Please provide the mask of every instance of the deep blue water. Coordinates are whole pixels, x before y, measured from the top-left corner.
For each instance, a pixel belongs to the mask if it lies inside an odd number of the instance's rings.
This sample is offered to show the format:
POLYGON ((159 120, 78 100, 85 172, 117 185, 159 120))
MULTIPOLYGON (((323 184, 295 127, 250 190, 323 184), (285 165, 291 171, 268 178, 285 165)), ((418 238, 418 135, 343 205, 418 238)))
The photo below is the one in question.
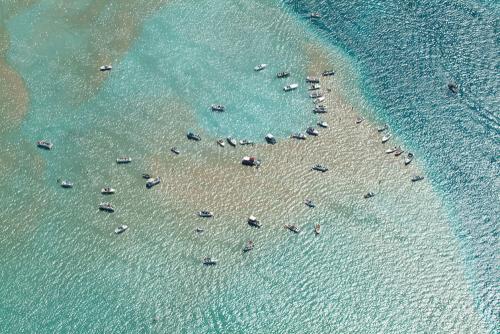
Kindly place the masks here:
POLYGON ((362 74, 363 91, 375 108, 377 116, 387 122, 414 152, 424 160, 433 183, 441 192, 453 220, 453 228, 460 241, 471 285, 476 297, 476 305, 492 325, 498 327, 499 319, 498 220, 500 216, 499 185, 500 128, 498 111, 500 103, 497 93, 499 85, 499 6, 497 1, 336 1, 283 1, 299 15, 306 17, 308 12, 319 11, 323 17, 311 23, 325 39, 335 45, 340 46, 354 59, 362 74), (459 85, 461 91, 455 96, 446 87, 450 81, 459 85))

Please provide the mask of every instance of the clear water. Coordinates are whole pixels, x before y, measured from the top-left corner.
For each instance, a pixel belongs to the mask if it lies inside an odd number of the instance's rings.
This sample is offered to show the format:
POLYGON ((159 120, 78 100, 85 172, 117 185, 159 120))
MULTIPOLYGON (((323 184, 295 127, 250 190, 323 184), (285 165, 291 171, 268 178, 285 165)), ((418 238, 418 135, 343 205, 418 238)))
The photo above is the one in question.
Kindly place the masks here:
MULTIPOLYGON (((497 253, 498 182, 497 45, 495 30, 498 8, 495 4, 464 2, 401 5, 397 3, 351 2, 280 3, 273 1, 169 1, 148 13, 139 2, 113 6, 100 1, 63 2, 43 0, 2 21, 10 39, 7 61, 24 80, 29 96, 27 112, 15 130, 0 133, 5 144, 1 153, 0 242, 0 315, 2 332, 285 332, 289 333, 372 332, 494 332, 498 322, 497 253), (259 141, 270 130, 281 139, 316 121, 303 90, 285 93, 280 88, 286 83, 297 82, 303 86, 313 48, 323 48, 337 68, 353 69, 352 78, 360 72, 361 84, 345 81, 350 100, 370 117, 390 124, 393 132, 419 156, 434 188, 421 194, 427 207, 411 196, 406 200, 389 195, 367 211, 353 203, 331 200, 323 210, 292 215, 293 203, 274 200, 282 194, 273 187, 254 198, 264 206, 267 201, 285 215, 275 217, 275 230, 248 230, 234 212, 246 203, 228 203, 229 214, 213 221, 207 234, 196 235, 190 198, 173 198, 161 190, 146 191, 141 172, 168 169, 173 175, 182 174, 167 156, 172 145, 194 154, 180 157, 180 165, 190 173, 208 162, 206 141, 230 135, 259 141), (318 221, 327 227, 320 241, 305 233, 296 237, 274 231, 291 217, 309 224, 318 221), (118 209, 112 216, 97 212, 101 187, 108 184, 120 190, 111 200, 118 209), (192 149, 183 138, 188 129, 202 134, 204 142, 192 149), (222 263, 214 268, 203 268, 198 261, 207 254, 217 254, 222 263), (32 143, 42 137, 54 141, 56 149, 51 152, 37 150, 32 143), (241 246, 249 237, 256 241, 258 251, 242 256, 241 246), (71 192, 57 187, 57 178, 75 179, 76 187, 71 192), (461 94, 452 97, 445 87, 450 79, 460 84, 461 94), (127 223, 132 229, 117 239, 112 230, 120 223, 127 223), (117 166, 114 160, 124 154, 135 158, 131 166, 117 166), (219 114, 208 111, 211 103, 225 103, 229 112, 219 114), (323 18, 313 24, 303 16, 314 9, 322 12, 323 18), (96 68, 109 61, 115 67, 111 73, 97 73, 96 68), (292 70, 291 79, 276 80, 274 72, 292 70), (254 65, 268 62, 266 71, 253 72, 254 65), (388 207, 407 213, 394 218, 388 207), (423 224, 415 227, 407 217, 413 217, 423 224), (427 217, 444 221, 441 225, 426 221, 427 217)), ((330 197, 339 190, 304 178, 298 186, 284 179, 281 187, 292 192, 310 188, 330 197)), ((204 178, 192 191, 194 197, 214 183, 204 178)), ((236 157, 226 153, 213 156, 223 161, 236 157)), ((183 187, 182 182, 173 182, 170 187, 183 187)), ((7 14, 10 5, 0 4, 7 14)))

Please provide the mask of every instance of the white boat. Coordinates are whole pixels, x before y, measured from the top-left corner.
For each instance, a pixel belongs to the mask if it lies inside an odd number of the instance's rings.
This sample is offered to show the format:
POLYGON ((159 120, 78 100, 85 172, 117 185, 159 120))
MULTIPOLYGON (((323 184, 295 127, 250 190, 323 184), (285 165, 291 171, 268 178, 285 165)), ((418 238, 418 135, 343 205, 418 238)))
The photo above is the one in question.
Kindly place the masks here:
POLYGON ((244 157, 243 157, 241 162, 243 165, 252 166, 259 166, 261 162, 255 157, 251 156, 246 156, 244 157))
POLYGON ((308 76, 306 79, 306 82, 309 83, 319 83, 320 81, 321 80, 317 77, 308 76))
POLYGON ((285 71, 277 73, 277 78, 285 78, 289 76, 291 74, 288 72, 285 71))
POLYGON ((99 206, 99 210, 109 212, 114 212, 115 210, 111 204, 109 203, 100 203, 99 206))
POLYGON ((219 139, 218 141, 217 139, 217 144, 222 147, 226 146, 225 145, 225 143, 223 139, 219 139))
POLYGON ((323 76, 332 76, 336 73, 332 70, 327 70, 323 72, 322 75, 323 76))
POLYGON ((70 181, 66 180, 63 180, 61 183, 61 187, 66 188, 72 188, 74 184, 70 181))
POLYGON ((241 140, 239 141, 240 145, 254 145, 254 142, 253 142, 249 140, 243 139, 245 140, 241 140))
POLYGON ((225 111, 225 107, 224 105, 212 104, 211 106, 211 110, 214 111, 223 112, 225 111))
POLYGON ((382 141, 382 143, 384 143, 388 141, 392 136, 391 134, 385 134, 387 135, 383 136, 382 141))
POLYGON ((313 92, 309 95, 310 97, 311 98, 316 99, 324 96, 323 95, 321 92, 313 91, 315 92, 313 92))
POLYGON ((251 215, 248 219, 248 224, 255 227, 260 228, 262 225, 257 219, 255 216, 251 215))
POLYGON ((309 16, 310 18, 315 19, 321 18, 321 14, 317 12, 312 12, 314 13, 310 13, 309 16))
POLYGON ((407 165, 410 164, 412 161, 414 156, 413 153, 409 152, 404 162, 406 166, 407 165))
POLYGON ((51 142, 43 140, 39 140, 41 141, 37 141, 37 143, 36 143, 39 148, 43 148, 49 150, 51 150, 53 146, 53 144, 51 142))
POLYGON ((313 103, 317 104, 322 102, 327 98, 324 96, 322 96, 318 98, 313 101, 313 103))
POLYGON ((329 168, 325 166, 318 164, 317 164, 312 167, 312 170, 323 172, 325 172, 329 170, 329 168))
POLYGON ((110 187, 106 187, 101 189, 101 194, 107 195, 112 194, 113 194, 117 191, 116 190, 110 187))
POLYGON ((318 125, 319 126, 323 128, 328 128, 329 126, 327 122, 325 121, 321 121, 317 123, 318 125))
POLYGON ((209 211, 199 211, 198 214, 199 217, 210 218, 214 216, 214 213, 209 211))
POLYGON ((216 265, 218 260, 214 258, 209 257, 205 257, 203 260, 203 264, 206 265, 216 265))
POLYGON ((416 175, 412 177, 411 180, 412 182, 416 182, 420 181, 424 179, 424 176, 422 176, 416 175))
POLYGON ((119 234, 122 233, 128 229, 128 226, 123 224, 119 226, 114 230, 115 234, 119 234))
POLYGON ((321 85, 319 84, 313 84, 307 89, 310 90, 317 90, 321 88, 321 85))
POLYGON ((318 130, 313 128, 314 127, 308 127, 306 131, 306 133, 312 136, 318 136, 319 134, 318 130))
POLYGON ((147 180, 146 186, 148 189, 153 187, 153 186, 157 185, 161 182, 161 178, 159 176, 155 178, 151 178, 147 180))
POLYGON ((362 117, 357 117, 356 120, 356 122, 354 123, 359 124, 364 121, 364 118, 362 117))
POLYGON ((284 227, 295 233, 299 233, 300 232, 300 228, 297 225, 293 224, 285 224, 284 227))
POLYGON ((399 148, 395 146, 395 147, 387 149, 385 152, 386 154, 390 154, 395 152, 395 151, 399 148))
POLYGON ((237 142, 234 138, 230 137, 227 137, 226 139, 229 144, 230 145, 234 147, 236 147, 237 143, 237 142))
POLYGON ((291 138, 302 140, 305 140, 307 138, 305 134, 301 133, 293 133, 291 136, 291 138))
POLYGON ((327 109, 326 106, 322 105, 320 105, 316 106, 313 110, 313 113, 327 113, 327 109))
POLYGON ((388 129, 388 125, 386 124, 385 124, 382 126, 377 128, 378 133, 379 132, 382 132, 388 129))
POLYGON ((267 134, 265 137, 266 142, 273 145, 276 144, 277 141, 276 140, 272 134, 267 134))
POLYGON ((102 71, 111 71, 112 69, 112 65, 102 65, 104 66, 100 66, 99 70, 102 71))
POLYGON ((254 67, 255 72, 256 71, 260 71, 266 68, 267 66, 267 64, 260 64, 254 67))
POLYGON ((286 91, 290 91, 294 90, 298 88, 298 84, 294 83, 292 84, 290 84, 284 87, 283 90, 286 91))
POLYGON ((117 158, 116 161, 118 164, 122 164, 129 163, 133 160, 129 157, 119 157, 121 158, 117 158))
POLYGON ((319 235, 321 230, 321 225, 319 224, 315 224, 314 230, 316 235, 319 235))

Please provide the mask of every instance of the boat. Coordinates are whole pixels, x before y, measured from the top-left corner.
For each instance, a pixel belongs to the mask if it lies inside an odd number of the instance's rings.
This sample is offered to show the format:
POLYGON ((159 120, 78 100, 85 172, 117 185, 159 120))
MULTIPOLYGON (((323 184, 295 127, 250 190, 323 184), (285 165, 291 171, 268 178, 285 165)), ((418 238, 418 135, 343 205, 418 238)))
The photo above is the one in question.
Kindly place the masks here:
POLYGON ((382 132, 388 129, 388 125, 386 124, 385 124, 382 126, 377 128, 378 133, 379 132, 382 132))
POLYGON ((321 226, 320 224, 315 224, 314 229, 315 234, 318 235, 320 234, 321 226))
POLYGON ((364 118, 362 117, 357 117, 356 120, 357 121, 354 123, 359 124, 362 122, 363 122, 364 118))
POLYGON ((144 173, 142 174, 142 178, 146 179, 150 179, 152 176, 150 174, 144 173))
POLYGON ((451 92, 455 94, 459 92, 459 86, 454 83, 450 82, 449 84, 448 82, 448 88, 451 92))
POLYGON ((317 77, 307 76, 306 78, 306 82, 309 83, 319 83, 320 81, 321 80, 317 77))
POLYGON ((412 177, 411 180, 413 182, 417 182, 422 180, 425 178, 422 176, 416 175, 412 177))
POLYGON ((233 138, 231 137, 227 137, 226 139, 229 144, 234 147, 237 145, 237 141, 233 138))
POLYGON ((325 121, 321 121, 317 123, 317 125, 323 128, 328 128, 329 126, 327 122, 325 121))
POLYGON ((218 141, 217 139, 217 144, 222 147, 226 146, 225 145, 225 143, 223 139, 219 139, 218 141))
POLYGON ((266 68, 267 66, 267 64, 260 64, 254 67, 255 72, 256 71, 260 71, 266 68))
POLYGON ((282 89, 285 91, 290 91, 294 90, 298 88, 298 84, 294 83, 292 84, 287 85, 282 89))
POLYGON ((385 152, 386 154, 390 154, 395 152, 395 151, 399 148, 395 146, 395 147, 387 149, 385 152))
POLYGON ((190 132, 187 133, 187 137, 189 140, 200 141, 201 139, 202 138, 198 135, 194 133, 190 132))
POLYGON ((100 203, 99 206, 99 210, 109 212, 114 212, 115 210, 111 204, 109 203, 100 203))
POLYGON ((310 13, 309 16, 310 18, 315 19, 321 18, 321 14, 317 12, 312 12, 314 13, 310 13))
POLYGON ((396 150, 395 152, 394 150, 394 155, 397 156, 401 155, 404 151, 405 150, 402 150, 399 146, 396 150))
POLYGON ((204 229, 201 227, 197 227, 195 231, 198 233, 200 233, 204 232, 204 229))
POLYGON ((312 170, 320 171, 321 172, 325 172, 329 170, 328 167, 318 164, 317 164, 312 167, 312 170))
POLYGON ((216 265, 217 263, 217 259, 209 257, 205 257, 203 260, 203 264, 206 265, 216 265))
POLYGON ((113 194, 117 191, 116 190, 110 187, 106 187, 101 189, 101 194, 107 195, 112 194, 113 194))
POLYGON ((254 142, 250 141, 245 139, 246 140, 241 140, 239 141, 240 145, 254 145, 254 142))
POLYGON ((277 141, 276 140, 272 134, 267 134, 265 137, 266 142, 273 145, 276 144, 277 141))
POLYGON ((285 78, 289 76, 291 74, 288 72, 285 71, 277 73, 277 78, 285 78))
POLYGON ((327 70, 323 72, 322 75, 323 76, 332 76, 336 73, 332 70, 327 70))
POLYGON ((225 111, 225 107, 226 106, 217 104, 213 104, 212 103, 211 108, 212 111, 223 112, 225 111))
POLYGON ((214 216, 214 213, 209 211, 199 211, 198 214, 199 217, 210 218, 214 216))
POLYGON ((285 224, 284 227, 295 233, 299 233, 300 232, 300 228, 297 225, 293 224, 285 224))
POLYGON ((315 205, 313 201, 309 199, 305 199, 304 204, 309 207, 311 208, 315 208, 316 205, 315 205))
POLYGON ((404 164, 407 165, 411 163, 413 159, 414 156, 410 151, 405 159, 404 164))
POLYGON ((246 244, 244 248, 243 247, 243 252, 247 252, 253 249, 254 248, 254 244, 253 241, 249 240, 246 244))
POLYGON ((257 219, 255 216, 251 215, 248 219, 247 221, 249 225, 259 228, 263 226, 262 225, 257 219))
POLYGON ((318 98, 313 100, 313 103, 316 104, 323 102, 326 98, 325 96, 322 96, 318 98))
POLYGON ((121 224, 123 225, 120 225, 114 230, 115 234, 119 234, 122 233, 128 229, 128 227, 129 226, 121 224))
POLYGON ((386 143, 392 136, 391 134, 387 134, 385 135, 384 135, 382 139, 382 143, 386 143))
POLYGON ((243 165, 252 166, 259 166, 261 162, 255 157, 251 156, 246 156, 244 157, 243 157, 241 162, 243 165))
POLYGON ((170 149, 172 153, 177 154, 177 155, 181 153, 180 152, 176 147, 173 147, 170 149))
POLYGON ((319 134, 318 130, 317 130, 312 127, 308 127, 306 130, 306 133, 312 136, 318 136, 319 134))
POLYGON ((70 181, 66 180, 63 180, 60 185, 62 186, 60 187, 67 188, 72 188, 74 184, 70 181))
POLYGON ((363 198, 367 199, 375 196, 375 193, 371 192, 369 192, 363 196, 365 197, 363 198))
POLYGON ((146 188, 148 188, 148 189, 153 187, 153 186, 157 185, 161 182, 161 178, 159 176, 155 178, 152 178, 148 179, 146 184, 146 188))
POLYGON ((322 105, 320 105, 316 106, 313 110, 313 113, 327 113, 327 109, 326 107, 322 105))
POLYGON ((102 71, 111 71, 112 69, 112 65, 102 65, 104 66, 100 66, 99 70, 102 71))
POLYGON ((307 138, 305 134, 301 133, 293 133, 291 136, 291 138, 302 140, 305 140, 307 138))
POLYGON ((310 94, 309 93, 310 98, 316 99, 324 96, 323 95, 321 92, 317 92, 315 91, 313 92, 310 94))
POLYGON ((51 150, 53 148, 53 144, 51 142, 43 140, 39 140, 41 141, 37 141, 36 143, 39 148, 48 149, 46 150, 51 150))
POLYGON ((321 85, 319 84, 313 84, 307 88, 309 89, 307 90, 317 90, 321 88, 321 85))
POLYGON ((124 164, 129 163, 133 160, 129 157, 119 157, 121 158, 117 158, 116 161, 117 164, 124 164))

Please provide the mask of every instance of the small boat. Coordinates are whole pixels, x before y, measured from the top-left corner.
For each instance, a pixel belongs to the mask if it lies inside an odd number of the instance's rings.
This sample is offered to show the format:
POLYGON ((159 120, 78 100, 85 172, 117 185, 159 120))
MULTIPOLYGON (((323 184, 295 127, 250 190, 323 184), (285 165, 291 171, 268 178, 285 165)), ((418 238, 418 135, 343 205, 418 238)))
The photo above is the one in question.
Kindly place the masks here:
POLYGON ((321 88, 321 85, 319 84, 313 84, 307 88, 309 89, 307 90, 317 90, 321 88))
POLYGON ((110 187, 106 187, 101 189, 101 194, 108 195, 113 194, 117 191, 116 190, 110 187))
POLYGON ((308 199, 307 198, 304 202, 305 205, 311 208, 315 208, 315 206, 316 206, 312 200, 308 199))
POLYGON ((291 136, 291 138, 302 140, 305 140, 307 138, 305 134, 301 133, 293 133, 291 136))
POLYGON ((394 151, 394 155, 397 156, 401 155, 404 151, 405 150, 403 150, 399 147, 394 151))
POLYGON ((112 69, 112 65, 102 65, 104 66, 100 66, 99 70, 102 71, 111 71, 112 69))
POLYGON ((234 147, 236 147, 237 143, 237 142, 234 138, 230 137, 227 137, 226 139, 229 144, 234 147))
POLYGON ((387 149, 385 152, 386 154, 390 154, 395 152, 395 151, 399 148, 395 146, 395 147, 387 149))
POLYGON ((99 206, 99 210, 109 212, 114 212, 115 210, 111 204, 109 203, 100 203, 99 206))
POLYGON ((290 84, 284 87, 283 90, 286 91, 290 91, 294 90, 298 88, 298 84, 294 83, 292 84, 290 84))
POLYGON ((321 14, 317 12, 314 12, 309 14, 309 18, 316 19, 321 18, 321 14))
POLYGON ((314 229, 315 234, 318 235, 320 234, 321 226, 320 224, 315 224, 314 229))
POLYGON ((209 211, 199 211, 198 214, 199 217, 210 218, 214 216, 214 213, 209 211))
POLYGON ((251 156, 246 156, 244 157, 243 157, 241 162, 243 165, 250 166, 259 166, 261 162, 255 157, 251 156))
POLYGON ((142 173, 142 178, 146 179, 150 179, 152 176, 150 174, 144 173, 143 175, 142 173))
POLYGON ((217 263, 217 259, 209 257, 205 257, 203 260, 203 264, 206 265, 216 265, 217 263))
POLYGON ((459 88, 457 84, 450 82, 452 83, 448 83, 448 88, 451 92, 455 94, 459 92, 459 88))
POLYGON ((413 182, 417 182, 422 180, 425 178, 422 176, 416 175, 412 177, 411 180, 413 182))
POLYGON ((277 73, 277 78, 285 78, 289 76, 291 74, 288 72, 285 71, 277 73))
POLYGON ((329 126, 327 122, 325 121, 321 121, 317 123, 317 125, 323 128, 328 128, 329 126))
POLYGON ((200 141, 201 139, 202 138, 198 135, 194 133, 190 132, 187 133, 187 137, 189 140, 200 141))
POLYGON ((70 181, 66 180, 63 180, 60 185, 62 186, 60 187, 67 188, 72 188, 74 184, 70 181))
POLYGON ((219 139, 218 141, 217 139, 217 144, 222 147, 226 146, 225 145, 225 143, 223 139, 219 139))
POLYGON ((128 226, 123 224, 119 226, 114 230, 115 234, 119 234, 122 233, 128 229, 128 226))
POLYGON ((248 221, 247 221, 249 225, 259 228, 263 226, 262 225, 257 219, 255 216, 251 215, 248 219, 248 221))
POLYGON ((325 172, 329 170, 328 167, 318 164, 317 164, 312 167, 312 170, 323 172, 325 172))
POLYGON ((299 233, 300 232, 300 228, 297 225, 293 224, 285 224, 284 227, 295 233, 299 233))
POLYGON ((367 199, 375 196, 375 193, 371 192, 369 192, 363 196, 365 197, 363 198, 367 199))
POLYGON ((225 107, 226 106, 217 104, 213 104, 212 103, 211 108, 212 111, 223 112, 225 111, 225 107))
POLYGON ((246 140, 241 140, 239 141, 240 145, 254 145, 254 142, 250 141, 245 139, 246 140))
POLYGON ((276 144, 277 141, 276 140, 272 134, 267 134, 265 137, 266 142, 273 145, 276 144))
POLYGON ((359 123, 363 122, 364 118, 362 117, 357 117, 355 123, 357 124, 361 124, 359 123))
POLYGON ((309 83, 319 83, 320 81, 321 80, 317 77, 308 76, 307 78, 306 76, 306 82, 309 83))
POLYGON ((260 64, 254 67, 255 72, 256 71, 260 71, 266 68, 267 66, 267 64, 260 64))
POLYGON ((325 96, 322 96, 318 98, 313 100, 313 103, 316 104, 323 102, 326 98, 325 96))
POLYGON ((318 106, 317 106, 313 109, 313 113, 327 113, 327 108, 325 106, 321 105, 318 106))
POLYGON ((201 227, 197 227, 195 231, 198 233, 200 233, 204 232, 204 229, 201 227))
POLYGON ((404 164, 407 165, 411 163, 413 159, 414 156, 410 151, 405 159, 404 164))
POLYGON ((36 143, 39 148, 48 149, 46 150, 51 150, 53 148, 53 144, 51 142, 43 140, 39 140, 41 141, 37 141, 36 143))
POLYGON ((310 97, 311 98, 316 99, 324 96, 323 95, 321 92, 315 92, 317 91, 313 92, 309 95, 310 97))
POLYGON ((121 158, 117 158, 116 161, 117 164, 124 164, 129 163, 133 160, 129 157, 119 157, 121 158))
POLYGON ((382 132, 388 129, 388 125, 386 124, 385 124, 382 126, 377 128, 378 133, 379 132, 382 132))
POLYGON ((169 150, 171 150, 171 152, 177 155, 181 154, 180 153, 180 151, 175 147, 173 147, 169 150))
POLYGON ((385 135, 384 135, 382 139, 382 143, 386 143, 392 136, 391 134, 387 134, 385 135))
POLYGON ((247 252, 253 249, 254 248, 254 244, 253 241, 249 240, 246 244, 244 248, 243 247, 243 252, 247 252))
POLYGON ((306 133, 312 136, 318 136, 319 134, 318 130, 313 128, 314 127, 309 127, 306 129, 306 133))
POLYGON ((332 70, 326 70, 328 71, 324 71, 322 74, 322 76, 332 76, 336 73, 332 70))
POLYGON ((152 178, 148 179, 146 184, 146 188, 148 188, 148 189, 153 187, 153 186, 157 185, 161 182, 161 178, 159 176, 155 178, 152 178))

